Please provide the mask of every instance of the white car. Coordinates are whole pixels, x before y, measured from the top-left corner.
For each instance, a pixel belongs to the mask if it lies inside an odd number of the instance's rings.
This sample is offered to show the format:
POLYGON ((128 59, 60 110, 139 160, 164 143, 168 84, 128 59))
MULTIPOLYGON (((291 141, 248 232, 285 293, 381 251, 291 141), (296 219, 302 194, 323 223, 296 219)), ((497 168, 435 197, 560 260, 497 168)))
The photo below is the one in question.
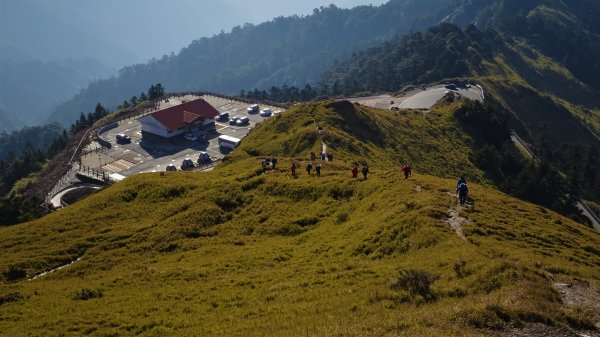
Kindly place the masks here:
POLYGON ((187 133, 184 135, 185 139, 192 141, 197 141, 198 138, 192 134, 191 133, 187 133))
POLYGON ((275 110, 273 113, 274 116, 276 116, 280 115, 282 111, 280 110, 275 110))
POLYGON ((263 108, 259 115, 262 117, 267 117, 271 116, 272 112, 271 109, 267 108, 264 109, 263 108))
POLYGON ((241 126, 241 125, 245 125, 249 124, 249 118, 247 117, 243 117, 239 118, 236 122, 236 125, 241 126))

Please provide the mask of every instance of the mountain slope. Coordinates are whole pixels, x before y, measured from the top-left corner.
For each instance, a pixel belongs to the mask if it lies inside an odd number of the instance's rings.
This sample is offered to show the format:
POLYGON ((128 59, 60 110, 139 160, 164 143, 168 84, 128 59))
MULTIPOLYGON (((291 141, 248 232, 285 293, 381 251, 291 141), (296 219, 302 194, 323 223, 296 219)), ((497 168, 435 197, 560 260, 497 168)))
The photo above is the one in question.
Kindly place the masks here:
POLYGON ((112 71, 94 59, 69 59, 46 61, 35 60, 17 61, 0 59, 0 104, 5 105, 5 110, 13 116, 17 116, 23 123, 9 128, 3 124, 7 131, 12 131, 21 126, 39 124, 46 120, 53 108, 61 102, 71 97, 93 80, 110 76, 112 71))
POLYGON ((541 322, 563 332, 573 329, 591 329, 598 318, 589 304, 571 308, 562 304, 553 282, 573 282, 574 277, 589 283, 590 290, 599 285, 600 254, 597 249, 600 234, 541 207, 528 204, 472 182, 469 207, 457 208, 453 180, 434 177, 421 172, 452 172, 452 157, 468 150, 469 138, 457 131, 449 110, 453 105, 442 105, 437 112, 400 115, 387 111, 367 109, 344 102, 327 102, 298 106, 252 130, 242 144, 215 171, 203 173, 184 172, 147 174, 131 177, 76 204, 34 222, 0 229, 0 266, 5 282, 0 284, 0 330, 11 336, 26 330, 33 334, 100 335, 210 335, 215 336, 316 335, 380 336, 444 335, 481 336, 495 330, 541 322), (302 162, 309 151, 320 149, 317 125, 323 128, 321 135, 335 155, 334 162, 324 162, 322 177, 309 176, 301 170, 297 179, 288 174, 291 160, 302 162), (350 178, 350 164, 367 160, 372 172, 367 181, 350 178), (279 154, 279 169, 259 174, 262 154, 279 154), (407 159, 414 161, 415 174, 405 181, 396 165, 407 159), (22 279, 73 261, 72 265, 29 282, 22 279), (412 136, 400 134, 412 129, 422 138, 411 144, 412 136), (410 143, 413 151, 400 149, 410 143), (442 146, 455 139, 454 147, 442 146))
POLYGON ((395 91, 410 83, 422 83, 462 77, 484 84, 484 90, 488 90, 493 98, 499 100, 514 116, 512 126, 533 142, 540 132, 539 125, 547 125, 548 142, 557 147, 563 143, 594 144, 600 145, 600 110, 599 89, 578 79, 565 65, 546 55, 524 38, 498 34, 494 31, 482 32, 471 25, 463 30, 449 24, 442 24, 423 33, 417 33, 393 40, 355 55, 348 61, 334 66, 323 75, 322 83, 329 87, 337 87, 346 94, 372 90, 395 91))
POLYGON ((456 0, 395 0, 381 6, 362 6, 351 9, 342 9, 332 6, 315 9, 312 15, 304 16, 280 17, 255 26, 250 24, 233 28, 231 32, 196 40, 176 54, 153 60, 147 63, 123 68, 117 78, 93 83, 85 90, 55 110, 50 120, 68 123, 82 111, 89 109, 99 101, 106 105, 113 107, 151 85, 160 82, 170 91, 206 90, 225 93, 238 93, 242 88, 267 87, 284 83, 301 85, 318 80, 319 74, 337 60, 344 60, 352 53, 398 34, 404 34, 412 30, 422 30, 440 21, 460 1, 456 0))

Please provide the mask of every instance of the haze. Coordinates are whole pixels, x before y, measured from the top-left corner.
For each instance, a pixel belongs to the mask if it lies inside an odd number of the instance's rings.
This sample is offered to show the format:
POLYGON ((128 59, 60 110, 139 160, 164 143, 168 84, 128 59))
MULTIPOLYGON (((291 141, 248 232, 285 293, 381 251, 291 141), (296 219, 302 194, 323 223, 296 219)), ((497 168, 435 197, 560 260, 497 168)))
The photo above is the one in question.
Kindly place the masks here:
POLYGON ((379 5, 387 1, 381 0, 257 0, 252 1, 238 0, 205 0, 201 1, 181 0, 34 0, 0 0, 0 33, 1 57, 52 59, 57 58, 88 57, 97 59, 113 70, 133 63, 144 62, 153 57, 159 58, 165 54, 176 53, 195 39, 216 34, 222 30, 229 31, 232 27, 246 23, 258 24, 278 16, 301 15, 310 14, 314 8, 333 3, 339 7, 347 8, 367 4, 379 5), (106 48, 102 52, 89 44, 93 41, 96 47, 106 48))
POLYGON ((72 97, 92 81, 113 76, 124 66, 140 63, 172 53, 176 54, 194 40, 204 37, 210 37, 222 31, 229 32, 233 27, 247 23, 259 24, 279 16, 304 15, 312 13, 313 9, 333 3, 339 7, 346 8, 367 4, 380 5, 386 0, 261 0, 250 1, 240 0, 51 0, 0 0, 0 132, 14 130, 26 125, 33 125, 44 122, 54 107, 72 97))

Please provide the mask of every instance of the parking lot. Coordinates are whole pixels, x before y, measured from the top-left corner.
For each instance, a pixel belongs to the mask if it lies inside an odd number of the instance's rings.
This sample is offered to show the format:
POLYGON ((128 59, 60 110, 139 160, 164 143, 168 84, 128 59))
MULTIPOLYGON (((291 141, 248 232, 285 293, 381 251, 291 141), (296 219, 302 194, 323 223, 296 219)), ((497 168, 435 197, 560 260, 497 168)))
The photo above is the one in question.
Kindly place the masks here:
POLYGON ((393 96, 389 94, 384 94, 376 96, 346 98, 351 102, 377 108, 388 109, 395 107, 402 109, 429 109, 438 101, 443 98, 446 93, 451 91, 455 94, 474 100, 483 101, 482 91, 479 87, 473 86, 458 87, 452 90, 450 90, 443 85, 436 85, 425 88, 416 88, 401 95, 397 95, 393 96))
MULTIPOLYGON (((235 101, 213 96, 194 96, 189 95, 181 97, 171 97, 167 102, 161 100, 159 110, 198 98, 203 98, 220 112, 229 112, 230 118, 247 116, 250 120, 249 124, 243 126, 231 125, 226 121, 217 121, 214 126, 206 127, 194 134, 199 137, 205 135, 207 142, 185 140, 184 134, 168 139, 146 133, 142 139, 141 126, 137 119, 126 120, 119 123, 118 127, 114 128, 103 133, 101 137, 113 146, 109 149, 89 153, 81 158, 81 163, 84 167, 109 174, 114 178, 126 177, 139 173, 165 171, 168 164, 174 164, 179 171, 182 161, 186 158, 191 158, 198 167, 197 161, 200 151, 204 151, 208 153, 213 161, 218 161, 227 154, 219 149, 218 138, 221 134, 243 139, 253 127, 269 117, 262 117, 257 113, 247 114, 248 103, 235 101), (117 143, 116 134, 125 134, 132 138, 130 143, 117 143)), ((271 106, 261 105, 260 109, 269 107, 273 111, 282 109, 271 106)))

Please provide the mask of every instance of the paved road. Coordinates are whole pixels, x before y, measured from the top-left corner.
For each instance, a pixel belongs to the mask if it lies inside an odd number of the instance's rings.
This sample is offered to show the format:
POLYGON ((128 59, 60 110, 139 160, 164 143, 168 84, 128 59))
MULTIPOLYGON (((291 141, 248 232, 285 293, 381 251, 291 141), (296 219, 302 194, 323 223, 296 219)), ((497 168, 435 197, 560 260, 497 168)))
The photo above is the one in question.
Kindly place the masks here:
POLYGON ((433 87, 408 97, 397 106, 402 109, 429 109, 437 102, 444 97, 446 92, 451 91, 472 100, 477 100, 482 102, 483 100, 480 89, 475 87, 467 88, 460 88, 457 90, 450 90, 443 87, 433 87))
POLYGON ((84 188, 88 188, 99 189, 102 187, 97 185, 91 184, 81 184, 79 185, 73 186, 65 189, 60 192, 54 196, 51 200, 51 204, 56 208, 58 208, 62 207, 61 200, 64 195, 69 192, 77 189, 84 188))
MULTIPOLYGON (((384 94, 375 96, 346 98, 351 102, 377 108, 388 109, 394 106, 403 109, 428 109, 441 99, 449 89, 447 89, 442 85, 436 85, 423 90, 418 88, 410 91, 400 96, 392 96, 389 94, 384 94)), ((482 90, 474 85, 469 88, 460 88, 457 90, 453 90, 453 92, 473 100, 483 101, 482 90)))
MULTIPOLYGON (((593 226, 596 230, 600 231, 600 220, 594 212, 585 205, 579 201, 576 202, 576 207, 582 211, 583 215, 587 217, 591 222, 593 226)), ((526 154, 535 161, 540 161, 531 150, 527 144, 513 131, 511 134, 511 140, 519 147, 525 150, 526 154)))
POLYGON ((582 203, 578 201, 576 204, 576 207, 581 210, 584 216, 591 220, 593 226, 596 230, 600 231, 600 221, 594 212, 590 210, 587 206, 582 203))

